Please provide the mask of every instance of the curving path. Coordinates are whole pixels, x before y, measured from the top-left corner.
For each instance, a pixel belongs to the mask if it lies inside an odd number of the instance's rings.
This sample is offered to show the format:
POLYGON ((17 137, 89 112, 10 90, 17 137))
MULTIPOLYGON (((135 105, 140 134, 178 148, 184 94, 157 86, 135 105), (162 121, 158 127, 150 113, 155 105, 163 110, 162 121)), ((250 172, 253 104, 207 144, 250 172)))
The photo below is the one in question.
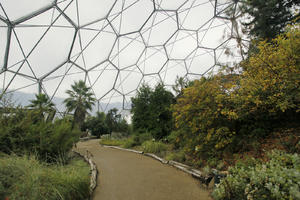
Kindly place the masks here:
POLYGON ((93 159, 97 166, 99 173, 97 183, 98 185, 95 190, 93 196, 93 200, 210 200, 208 191, 201 189, 198 181, 185 173, 167 165, 165 165, 151 158, 130 152, 102 147, 99 144, 99 140, 88 140, 90 141, 80 142, 77 145, 77 149, 82 152, 90 151, 93 155, 93 159))

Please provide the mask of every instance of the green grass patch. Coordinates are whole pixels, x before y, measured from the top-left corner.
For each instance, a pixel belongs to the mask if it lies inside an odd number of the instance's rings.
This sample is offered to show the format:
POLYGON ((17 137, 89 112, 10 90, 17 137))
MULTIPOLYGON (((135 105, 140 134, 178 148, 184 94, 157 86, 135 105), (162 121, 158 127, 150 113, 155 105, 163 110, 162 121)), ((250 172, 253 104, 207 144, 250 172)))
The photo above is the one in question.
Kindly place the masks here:
POLYGON ((168 152, 166 156, 165 157, 166 160, 171 160, 176 161, 182 163, 184 163, 186 161, 186 157, 184 151, 182 150, 178 151, 176 151, 168 152))
POLYGON ((123 145, 121 146, 124 148, 131 148, 137 146, 137 142, 132 138, 129 138, 125 140, 123 145))
POLYGON ((78 200, 87 199, 89 196, 89 181, 90 183, 89 166, 84 161, 79 158, 76 158, 70 161, 69 165, 64 165, 46 164, 37 160, 34 156, 28 156, 18 157, 13 155, 11 156, 2 156, 0 159, 0 199, 21 200, 36 200, 40 199, 47 200, 63 200, 67 199, 78 200))
POLYGON ((121 146, 126 142, 125 140, 115 139, 101 139, 100 142, 100 144, 104 145, 113 146, 121 146))
POLYGON ((140 146, 142 146, 142 150, 146 153, 152 153, 156 154, 161 155, 162 153, 167 151, 168 147, 167 145, 161 142, 151 141, 146 141, 140 146))

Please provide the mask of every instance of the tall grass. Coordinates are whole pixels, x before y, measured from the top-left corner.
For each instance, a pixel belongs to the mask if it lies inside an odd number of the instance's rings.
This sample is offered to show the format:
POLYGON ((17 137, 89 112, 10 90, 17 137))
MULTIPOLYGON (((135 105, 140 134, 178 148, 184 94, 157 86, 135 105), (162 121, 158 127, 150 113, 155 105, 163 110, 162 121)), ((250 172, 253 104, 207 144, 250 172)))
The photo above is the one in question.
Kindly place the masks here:
POLYGON ((150 141, 146 141, 141 145, 144 152, 147 153, 152 153, 160 155, 168 149, 167 145, 161 142, 150 141))
POLYGON ((76 158, 67 165, 61 166, 63 165, 46 164, 39 161, 33 156, 28 156, 18 157, 13 155, 11 156, 2 156, 0 159, 0 199, 21 200, 37 200, 41 199, 46 200, 76 200, 87 199, 89 195, 89 167, 85 162, 78 158, 76 158))

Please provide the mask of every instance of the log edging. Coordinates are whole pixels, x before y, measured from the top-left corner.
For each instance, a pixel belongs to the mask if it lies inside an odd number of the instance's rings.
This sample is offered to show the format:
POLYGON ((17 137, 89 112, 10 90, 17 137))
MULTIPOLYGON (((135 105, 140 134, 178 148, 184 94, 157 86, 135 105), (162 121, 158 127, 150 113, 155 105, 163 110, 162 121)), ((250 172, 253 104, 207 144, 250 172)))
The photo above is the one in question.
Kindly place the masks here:
POLYGON ((91 197, 97 185, 97 180, 98 172, 97 167, 93 160, 92 159, 93 156, 92 153, 87 150, 86 151, 86 155, 85 155, 81 153, 76 151, 77 150, 71 150, 75 153, 84 159, 84 161, 88 163, 90 166, 90 197, 91 197))

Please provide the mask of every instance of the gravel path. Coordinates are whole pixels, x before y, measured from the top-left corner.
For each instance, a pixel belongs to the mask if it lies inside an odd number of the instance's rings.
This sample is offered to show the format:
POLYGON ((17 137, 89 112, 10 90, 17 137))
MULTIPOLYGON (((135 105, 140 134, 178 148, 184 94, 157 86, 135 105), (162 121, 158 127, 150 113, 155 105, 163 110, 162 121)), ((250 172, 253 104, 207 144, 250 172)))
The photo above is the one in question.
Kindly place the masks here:
POLYGON ((210 200, 208 192, 200 187, 199 182, 195 179, 181 171, 161 163, 148 157, 130 152, 109 148, 101 147, 99 144, 99 140, 88 140, 90 141, 80 142, 77 145, 78 150, 82 152, 90 151, 93 155, 93 159, 97 166, 99 173, 97 182, 98 186, 95 188, 93 199, 96 200, 210 200))

